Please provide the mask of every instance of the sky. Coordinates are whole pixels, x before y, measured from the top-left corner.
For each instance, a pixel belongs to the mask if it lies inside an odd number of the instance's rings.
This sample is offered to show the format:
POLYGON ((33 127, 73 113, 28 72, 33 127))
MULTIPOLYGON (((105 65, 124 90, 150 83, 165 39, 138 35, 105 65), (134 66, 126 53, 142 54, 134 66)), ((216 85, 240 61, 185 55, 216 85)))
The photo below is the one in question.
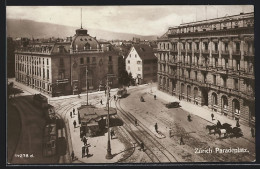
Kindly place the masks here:
POLYGON ((241 12, 254 12, 254 5, 179 5, 151 5, 153 6, 144 5, 142 6, 6 6, 6 17, 10 19, 26 19, 41 22, 45 22, 76 27, 80 27, 81 23, 81 7, 82 9, 82 24, 83 28, 99 29, 116 32, 127 33, 132 33, 142 35, 161 35, 167 31, 168 27, 177 26, 184 23, 208 19, 233 15, 239 14, 241 12))

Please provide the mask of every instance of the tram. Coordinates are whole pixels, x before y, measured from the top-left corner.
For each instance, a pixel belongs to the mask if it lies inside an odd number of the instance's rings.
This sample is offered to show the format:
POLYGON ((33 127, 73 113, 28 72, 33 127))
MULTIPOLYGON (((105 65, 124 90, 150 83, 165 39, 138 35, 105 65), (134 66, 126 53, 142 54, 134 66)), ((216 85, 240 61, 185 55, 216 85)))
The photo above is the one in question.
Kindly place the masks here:
POLYGON ((119 98, 125 97, 125 96, 127 93, 127 89, 125 88, 121 88, 123 89, 119 89, 117 92, 118 99, 119 98))

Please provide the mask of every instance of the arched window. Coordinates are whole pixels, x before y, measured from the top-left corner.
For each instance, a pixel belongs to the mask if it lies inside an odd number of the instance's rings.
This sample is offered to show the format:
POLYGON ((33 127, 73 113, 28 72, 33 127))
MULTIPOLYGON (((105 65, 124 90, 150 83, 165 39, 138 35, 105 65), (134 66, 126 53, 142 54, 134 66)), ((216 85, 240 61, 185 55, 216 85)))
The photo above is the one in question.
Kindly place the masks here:
POLYGON ((238 100, 237 99, 233 99, 232 103, 232 107, 233 113, 239 115, 240 113, 240 105, 238 100))
POLYGON ((221 99, 222 107, 222 108, 227 109, 228 105, 228 101, 227 97, 223 95, 221 99))
POLYGON ((198 88, 196 86, 194 89, 194 98, 197 98, 198 96, 198 88))
POLYGON ((90 45, 91 44, 87 43, 84 45, 84 50, 89 50, 90 49, 90 45))

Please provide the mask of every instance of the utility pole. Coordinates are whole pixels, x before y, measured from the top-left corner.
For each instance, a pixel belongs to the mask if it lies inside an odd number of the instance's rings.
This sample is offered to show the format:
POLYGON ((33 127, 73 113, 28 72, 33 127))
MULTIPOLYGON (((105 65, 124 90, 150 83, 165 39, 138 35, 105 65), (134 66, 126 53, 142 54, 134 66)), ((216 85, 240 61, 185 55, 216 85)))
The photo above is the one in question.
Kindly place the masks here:
POLYGON ((112 159, 113 157, 111 153, 111 149, 110 138, 110 131, 109 120, 110 122, 109 117, 110 119, 109 110, 109 88, 108 83, 109 85, 108 80, 108 74, 107 77, 107 108, 108 112, 107 119, 108 136, 107 149, 106 159, 112 159))
POLYGON ((87 106, 88 104, 88 74, 87 65, 86 68, 86 85, 87 99, 87 106))

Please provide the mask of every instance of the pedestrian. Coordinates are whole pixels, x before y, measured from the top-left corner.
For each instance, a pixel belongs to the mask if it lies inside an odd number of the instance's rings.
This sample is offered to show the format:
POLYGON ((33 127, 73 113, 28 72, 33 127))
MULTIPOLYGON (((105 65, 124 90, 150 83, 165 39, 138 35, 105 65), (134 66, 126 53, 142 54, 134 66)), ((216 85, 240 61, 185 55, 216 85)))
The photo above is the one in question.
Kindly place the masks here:
POLYGON ((113 137, 115 134, 113 129, 111 129, 111 134, 110 132, 111 138, 112 140, 113 138, 113 137))
POLYGON ((136 118, 135 120, 135 126, 137 126, 138 125, 137 120, 136 118))
POLYGON ((84 137, 83 135, 83 141, 84 145, 87 145, 87 140, 88 140, 85 135, 84 137))
POLYGON ((83 141, 83 135, 84 135, 82 130, 81 129, 80 134, 81 141, 83 141))
POLYGON ((155 126, 155 130, 158 134, 158 126, 156 122, 155 126))
POLYGON ((156 95, 154 95, 154 100, 156 100, 156 95))
POLYGON ((144 143, 142 141, 140 144, 140 149, 138 150, 142 151, 140 150, 144 151, 144 143))
POLYGON ((180 141, 180 145, 184 145, 183 137, 181 135, 180 141))
POLYGON ((212 118, 212 122, 214 119, 214 114, 212 112, 211 116, 212 118))
POLYGON ((114 100, 116 100, 116 95, 114 95, 114 100))
POLYGON ((86 155, 87 153, 87 159, 89 155, 89 149, 87 145, 85 148, 86 155))
POLYGON ((251 134, 253 138, 255 137, 255 133, 253 132, 255 132, 253 127, 251 127, 251 134))
POLYGON ((72 112, 70 112, 70 116, 72 119, 72 112))
POLYGON ((74 151, 72 151, 71 156, 72 161, 74 161, 75 156, 74 151))
POLYGON ((236 127, 240 127, 239 120, 239 118, 236 123, 236 127))
POLYGON ((101 98, 100 102, 102 106, 103 105, 102 100, 101 98))
POLYGON ((169 129, 169 137, 173 136, 172 135, 172 131, 170 127, 169 129))
POLYGON ((179 94, 179 100, 181 100, 181 96, 179 94))
POLYGON ((75 119, 73 123, 74 127, 75 129, 76 127, 76 121, 75 119))
POLYGON ((82 159, 85 155, 85 146, 82 146, 82 159))
POLYGON ((75 109, 73 107, 73 115, 75 115, 75 109))

